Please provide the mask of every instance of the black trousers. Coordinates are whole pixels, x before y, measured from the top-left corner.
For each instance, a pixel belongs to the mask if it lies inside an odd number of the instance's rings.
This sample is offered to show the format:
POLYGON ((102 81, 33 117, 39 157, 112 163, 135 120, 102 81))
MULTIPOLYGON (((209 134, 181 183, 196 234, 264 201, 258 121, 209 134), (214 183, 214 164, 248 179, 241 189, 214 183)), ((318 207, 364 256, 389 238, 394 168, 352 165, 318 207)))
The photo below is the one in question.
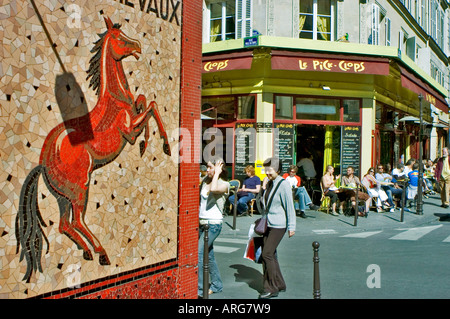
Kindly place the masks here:
POLYGON ((276 250, 284 235, 286 231, 286 227, 281 229, 268 227, 266 234, 264 234, 264 243, 262 251, 263 278, 263 282, 264 292, 276 293, 281 290, 286 290, 286 285, 284 279, 281 272, 276 254, 276 250))

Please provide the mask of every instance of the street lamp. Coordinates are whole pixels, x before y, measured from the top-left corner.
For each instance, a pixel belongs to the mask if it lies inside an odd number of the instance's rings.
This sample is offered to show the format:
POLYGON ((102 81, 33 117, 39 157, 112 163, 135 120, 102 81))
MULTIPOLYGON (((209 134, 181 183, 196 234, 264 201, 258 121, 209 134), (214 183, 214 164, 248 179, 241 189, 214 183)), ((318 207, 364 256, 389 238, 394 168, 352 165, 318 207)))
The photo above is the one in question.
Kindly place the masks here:
POLYGON ((423 190, 422 192, 423 186, 422 188, 423 182, 423 159, 422 161, 423 153, 423 141, 422 143, 423 137, 423 107, 422 103, 423 99, 423 95, 419 93, 419 102, 420 110, 419 117, 420 121, 419 136, 419 167, 418 172, 419 170, 418 182, 417 199, 416 210, 416 214, 421 215, 423 214, 423 195, 422 197, 423 190))

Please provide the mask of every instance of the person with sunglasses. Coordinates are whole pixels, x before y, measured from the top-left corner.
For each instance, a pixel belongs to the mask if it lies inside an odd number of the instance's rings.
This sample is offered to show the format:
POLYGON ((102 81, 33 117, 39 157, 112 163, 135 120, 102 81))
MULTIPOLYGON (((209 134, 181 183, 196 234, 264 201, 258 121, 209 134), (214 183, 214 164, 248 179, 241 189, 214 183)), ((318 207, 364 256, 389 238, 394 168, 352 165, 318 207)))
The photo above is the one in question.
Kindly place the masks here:
POLYGON ((377 172, 375 175, 376 180, 380 183, 380 188, 384 190, 388 198, 387 200, 390 206, 390 212, 394 212, 395 210, 395 204, 393 200, 393 196, 397 196, 401 198, 402 194, 402 189, 395 185, 393 181, 393 177, 384 170, 384 166, 382 165, 377 165, 377 172))
POLYGON ((282 177, 289 183, 293 190, 294 202, 294 206, 297 214, 302 218, 306 218, 305 211, 306 207, 308 207, 312 210, 318 210, 320 207, 312 203, 312 201, 308 193, 305 188, 306 187, 301 186, 301 178, 297 174, 298 169, 296 165, 291 165, 289 168, 288 173, 285 173, 282 177))
POLYGON ((388 206, 387 199, 389 198, 383 189, 381 189, 379 182, 376 180, 375 175, 375 170, 372 166, 368 171, 366 175, 364 177, 362 181, 362 185, 366 188, 368 193, 371 198, 376 198, 377 213, 378 212, 382 212, 384 207, 382 206, 388 206))

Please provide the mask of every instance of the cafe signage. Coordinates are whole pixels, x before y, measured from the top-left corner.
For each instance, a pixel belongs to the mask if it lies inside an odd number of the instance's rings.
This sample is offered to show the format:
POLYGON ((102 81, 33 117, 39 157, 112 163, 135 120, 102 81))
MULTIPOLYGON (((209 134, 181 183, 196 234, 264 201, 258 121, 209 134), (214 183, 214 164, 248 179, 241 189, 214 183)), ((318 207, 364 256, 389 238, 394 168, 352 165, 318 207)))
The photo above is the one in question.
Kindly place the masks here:
POLYGON ((216 60, 204 61, 203 64, 202 73, 208 73, 213 72, 233 70, 242 69, 251 69, 252 57, 241 57, 239 58, 235 58, 216 60))
POLYGON ((317 71, 322 72, 355 73, 353 74, 374 74, 385 75, 389 74, 389 64, 384 61, 372 60, 374 61, 364 61, 348 59, 326 58, 304 57, 280 56, 272 56, 272 69, 279 70, 317 71))

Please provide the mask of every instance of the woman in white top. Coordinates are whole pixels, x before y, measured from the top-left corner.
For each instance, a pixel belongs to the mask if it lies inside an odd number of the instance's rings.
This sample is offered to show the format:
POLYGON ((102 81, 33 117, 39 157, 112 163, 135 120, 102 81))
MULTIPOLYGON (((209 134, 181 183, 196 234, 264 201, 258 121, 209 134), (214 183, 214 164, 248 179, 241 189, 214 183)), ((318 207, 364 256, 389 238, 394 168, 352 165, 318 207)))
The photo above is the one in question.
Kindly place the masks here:
POLYGON ((198 255, 199 268, 198 275, 198 296, 203 296, 204 293, 210 294, 222 291, 223 285, 218 267, 215 260, 213 245, 214 240, 218 237, 222 229, 223 212, 226 199, 230 189, 230 185, 226 180, 227 176, 227 172, 224 168, 223 160, 219 159, 214 162, 207 162, 207 174, 201 185, 200 193, 199 232, 198 255), (203 292, 203 273, 202 266, 203 262, 204 240, 204 235, 205 225, 209 225, 208 232, 208 244, 209 272, 211 284, 210 288, 208 292, 203 292))
POLYGON ((377 213, 378 212, 382 212, 383 210, 383 206, 390 206, 387 202, 388 197, 384 190, 380 188, 380 184, 376 179, 374 175, 375 175, 375 171, 373 167, 371 167, 363 178, 362 183, 366 188, 370 197, 372 198, 376 198, 377 213))

